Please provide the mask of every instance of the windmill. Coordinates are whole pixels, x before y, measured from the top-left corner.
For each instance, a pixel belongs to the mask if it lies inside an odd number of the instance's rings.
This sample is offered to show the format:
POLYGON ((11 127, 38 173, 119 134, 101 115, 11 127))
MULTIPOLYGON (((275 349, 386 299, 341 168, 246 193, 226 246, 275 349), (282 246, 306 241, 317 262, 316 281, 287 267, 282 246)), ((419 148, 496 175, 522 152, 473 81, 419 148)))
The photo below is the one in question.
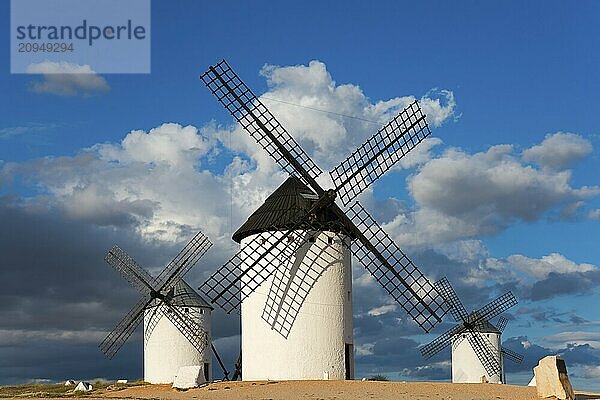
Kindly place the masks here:
POLYGON ((346 208, 356 197, 431 133, 417 101, 402 111, 329 173, 335 187, 326 191, 316 182, 321 170, 223 59, 200 76, 204 83, 236 120, 256 141, 291 177, 263 205, 269 212, 261 213, 250 226, 240 232, 241 250, 219 269, 199 288, 213 304, 217 304, 229 313, 242 307, 242 371, 245 379, 280 378, 293 379, 352 378, 351 290, 350 249, 352 243, 354 256, 422 329, 427 332, 440 322, 447 306, 432 284, 356 200, 344 211, 334 200, 339 199, 346 208), (314 292, 320 289, 324 297, 331 294, 318 285, 334 269, 333 283, 334 317, 344 321, 313 331, 315 324, 305 319, 306 324, 294 339, 291 324, 314 292), (325 347, 318 344, 329 340, 328 356, 323 355, 325 347), (262 350, 247 357, 246 352, 258 347, 262 350), (257 299, 259 295, 268 302, 262 307, 257 299), (246 338, 252 334, 256 341, 247 342, 246 338), (336 365, 334 372, 330 370, 327 363, 336 365), (269 332, 278 331, 279 339, 269 332), (263 291, 270 292, 265 299, 263 291))
POLYGON ((206 349, 210 341, 210 313, 212 309, 182 278, 206 252, 213 244, 200 231, 191 240, 155 279, 120 247, 115 245, 108 252, 105 258, 106 262, 116 270, 135 288, 141 293, 140 299, 102 342, 99 347, 110 360, 118 352, 143 319, 144 321, 144 380, 153 383, 171 383, 180 366, 203 364, 206 379, 210 380, 211 360, 211 351, 206 349))
POLYGON ((421 354, 428 359, 449 345, 452 344, 452 382, 481 382, 483 377, 486 382, 505 383, 505 378, 503 372, 503 358, 505 357, 517 363, 522 362, 523 356, 519 354, 501 346, 501 335, 509 321, 501 315, 495 327, 489 321, 518 303, 511 291, 506 293, 474 312, 468 313, 455 291, 447 279, 444 278, 434 284, 438 291, 447 301, 451 315, 460 324, 452 328, 421 348, 421 354))

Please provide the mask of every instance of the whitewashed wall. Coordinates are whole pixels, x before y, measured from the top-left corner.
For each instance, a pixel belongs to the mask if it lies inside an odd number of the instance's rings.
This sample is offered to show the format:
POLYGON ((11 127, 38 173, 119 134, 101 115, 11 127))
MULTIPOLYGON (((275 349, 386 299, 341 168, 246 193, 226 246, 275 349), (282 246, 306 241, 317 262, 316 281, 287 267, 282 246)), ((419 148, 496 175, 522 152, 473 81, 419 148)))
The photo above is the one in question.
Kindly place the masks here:
MULTIPOLYGON (((172 383, 180 367, 185 366, 209 364, 209 380, 212 380, 212 352, 209 344, 203 352, 199 352, 179 331, 167 317, 163 315, 145 342, 144 351, 144 380, 151 383, 172 383)), ((190 307, 190 314, 193 319, 209 333, 209 341, 211 337, 211 320, 210 309, 190 307), (203 313, 198 312, 202 309, 203 313)), ((151 307, 145 311, 144 320, 144 330, 146 330, 150 321, 151 307)), ((185 307, 177 307, 183 312, 185 307)))
MULTIPOLYGON (((345 359, 345 343, 352 344, 352 296, 351 255, 347 243, 343 245, 341 236, 328 232, 322 232, 315 243, 307 244, 314 246, 330 246, 323 258, 319 260, 319 265, 324 271, 308 294, 286 339, 263 319, 263 313, 268 294, 274 277, 273 271, 280 263, 275 257, 271 256, 271 276, 252 294, 243 301, 241 314, 242 332, 242 380, 274 380, 345 379, 346 374, 345 359), (333 244, 328 244, 328 237, 333 238, 333 244)), ((305 257, 299 265, 298 270, 306 270, 309 257, 305 257)), ((245 246, 258 235, 243 238, 241 246, 245 246)), ((350 348, 350 370, 353 378, 353 349, 350 348)))
MULTIPOLYGON (((490 383, 503 383, 503 371, 502 356, 500 350, 500 335, 496 333, 480 333, 488 338, 494 349, 496 356, 496 360, 501 366, 501 372, 490 377, 487 373, 481 362, 475 353, 467 337, 457 342, 457 337, 453 338, 452 349, 452 382, 457 383, 481 383, 481 376, 485 376, 490 383)), ((464 333, 467 336, 472 333, 464 333)))

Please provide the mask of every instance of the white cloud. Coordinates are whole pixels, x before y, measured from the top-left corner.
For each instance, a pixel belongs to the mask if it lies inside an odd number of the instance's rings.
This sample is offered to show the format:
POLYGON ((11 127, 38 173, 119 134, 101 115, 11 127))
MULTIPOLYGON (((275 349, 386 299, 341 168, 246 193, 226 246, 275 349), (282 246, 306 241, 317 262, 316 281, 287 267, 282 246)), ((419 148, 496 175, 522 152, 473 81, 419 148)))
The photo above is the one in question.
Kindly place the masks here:
MULTIPOLYGON (((283 67, 268 65, 263 68, 261 72, 267 79, 269 90, 261 96, 271 111, 282 124, 300 143, 317 164, 326 171, 336 165, 405 107, 415 100, 415 96, 405 96, 371 103, 359 86, 352 84, 338 84, 334 81, 323 63, 319 61, 311 61, 308 66, 302 65, 283 67), (314 109, 330 111, 336 114, 315 111, 314 109), (303 107, 291 107, 289 103, 299 105, 303 107), (345 118, 339 114, 360 118, 345 118), (364 120, 378 122, 373 124, 364 120), (285 103, 269 100, 285 101, 285 103)), ((453 93, 447 90, 436 90, 418 99, 430 125, 439 126, 453 116, 456 105, 453 93)))
POLYGON ((547 277, 551 273, 562 273, 585 272, 597 269, 594 265, 586 263, 578 264, 558 253, 552 253, 539 259, 531 258, 518 254, 512 255, 507 258, 508 262, 519 270, 524 272, 536 279, 542 279, 547 277))
MULTIPOLYGON (((49 157, 22 164, 6 164, 3 174, 25 174, 44 190, 47 200, 64 209, 67 215, 73 218, 88 220, 100 225, 118 225, 136 222, 138 233, 148 238, 154 237, 166 240, 178 240, 181 235, 187 235, 188 227, 201 227, 214 237, 223 236, 230 211, 228 185, 224 181, 225 177, 200 169, 199 161, 209 153, 216 143, 194 127, 185 127, 175 124, 164 124, 147 132, 133 131, 118 144, 98 144, 74 157, 49 157)), ((240 220, 237 211, 234 218, 240 220)))
POLYGON ((154 165, 163 164, 176 168, 193 168, 205 157, 214 146, 214 140, 199 133, 197 128, 190 126, 183 127, 173 123, 166 123, 147 132, 139 130, 130 132, 119 145, 111 144, 99 144, 95 146, 101 159, 111 162, 126 163, 133 163, 137 162, 154 165))
POLYGON ((39 133, 59 127, 59 124, 53 123, 41 123, 29 122, 21 125, 8 127, 0 128, 0 139, 10 139, 19 136, 31 134, 35 134, 39 133))
POLYGON ((593 148, 590 141, 576 134, 559 132, 547 135, 543 142, 528 149, 523 152, 523 160, 530 162, 535 162, 544 167, 556 170, 561 170, 566 168, 585 157, 592 152, 593 148))
POLYGON ((480 240, 470 239, 472 240, 461 240, 440 244, 435 246, 437 250, 446 255, 449 259, 464 263, 471 263, 485 258, 489 256, 489 252, 484 243, 480 240))
POLYGON ((358 344, 358 343, 354 345, 355 350, 355 354, 358 356, 366 356, 373 355, 374 353, 373 349, 375 344, 371 343, 358 344))
POLYGON ((544 337, 544 341, 553 342, 568 343, 573 340, 600 340, 600 332, 571 331, 568 331, 544 337))
MULTIPOLYGON (((163 124, 148 131, 131 131, 118 143, 97 144, 73 157, 51 157, 20 164, 7 164, 0 170, 3 180, 17 174, 27 175, 43 192, 35 201, 48 203, 63 210, 68 217, 102 225, 132 225, 144 238, 177 241, 189 236, 189 230, 201 229, 220 245, 220 255, 234 248, 228 238, 232 232, 286 177, 267 154, 237 125, 223 128, 210 123, 201 129, 175 124, 163 124), (213 172, 210 162, 224 147, 237 154, 221 172, 213 172)), ((465 281, 484 283, 492 272, 508 282, 514 275, 498 273, 506 260, 491 260, 478 236, 497 233, 516 220, 534 221, 550 210, 562 208, 577 211, 584 200, 599 193, 599 188, 572 188, 570 171, 559 171, 527 165, 510 145, 491 146, 487 151, 471 154, 452 148, 435 159, 433 148, 442 144, 438 138, 430 138, 399 163, 399 168, 420 168, 409 180, 409 189, 417 204, 412 211, 395 199, 377 200, 370 188, 362 196, 365 205, 375 209, 379 221, 383 217, 385 230, 404 248, 435 248, 460 265, 472 265, 464 277, 465 281)), ((262 72, 268 82, 268 91, 262 95, 272 112, 324 170, 338 163, 379 128, 362 120, 343 118, 338 113, 384 123, 415 99, 413 95, 372 103, 356 84, 336 84, 322 62, 314 61, 306 65, 283 67, 266 66, 262 72), (335 112, 331 114, 271 101, 267 98, 335 112)), ((439 125, 453 116, 456 105, 453 94, 448 91, 436 91, 421 97, 420 102, 432 125, 439 125), (435 99, 432 93, 439 93, 442 99, 435 99)), ((367 293, 377 293, 380 286, 364 273, 355 275, 355 286, 367 293)), ((378 293, 362 313, 385 312, 387 304, 378 293)))
POLYGON ((600 209, 593 209, 595 210, 591 210, 588 214, 588 217, 591 219, 595 220, 600 219, 600 209))
POLYGON ((584 200, 600 194, 600 187, 571 187, 571 172, 535 168, 526 164, 515 154, 512 145, 496 145, 483 152, 470 154, 458 149, 449 149, 444 154, 425 163, 416 174, 409 178, 409 190, 418 205, 416 211, 398 217, 387 226, 399 239, 402 245, 425 246, 495 234, 517 220, 531 222, 542 218, 548 211, 557 210, 567 217, 583 205, 584 200))
POLYGON ((390 312, 396 311, 398 308, 397 304, 387 304, 381 306, 370 309, 367 313, 368 315, 373 316, 378 316, 389 313, 390 312))
POLYGON ((39 63, 28 65, 26 72, 30 74, 43 74, 43 80, 31 82, 31 90, 37 93, 42 93, 53 94, 63 96, 73 96, 77 95, 88 96, 97 93, 105 93, 109 91, 110 87, 105 79, 99 75, 88 65, 81 65, 65 62, 55 62, 46 61, 39 63))
POLYGON ((554 348, 559 347, 564 347, 570 344, 581 345, 587 344, 591 346, 596 348, 600 348, 600 332, 571 331, 567 331, 547 336, 543 338, 546 342, 555 343, 554 348))

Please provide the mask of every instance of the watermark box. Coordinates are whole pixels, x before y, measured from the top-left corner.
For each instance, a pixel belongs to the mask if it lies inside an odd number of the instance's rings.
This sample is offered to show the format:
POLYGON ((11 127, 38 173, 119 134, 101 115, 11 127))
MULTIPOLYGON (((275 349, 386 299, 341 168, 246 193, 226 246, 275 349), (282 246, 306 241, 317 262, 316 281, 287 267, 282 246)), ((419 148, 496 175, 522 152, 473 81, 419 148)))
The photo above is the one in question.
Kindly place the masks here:
POLYGON ((11 0, 11 50, 11 73, 71 73, 86 72, 109 73, 151 73, 151 13, 150 0, 11 0))

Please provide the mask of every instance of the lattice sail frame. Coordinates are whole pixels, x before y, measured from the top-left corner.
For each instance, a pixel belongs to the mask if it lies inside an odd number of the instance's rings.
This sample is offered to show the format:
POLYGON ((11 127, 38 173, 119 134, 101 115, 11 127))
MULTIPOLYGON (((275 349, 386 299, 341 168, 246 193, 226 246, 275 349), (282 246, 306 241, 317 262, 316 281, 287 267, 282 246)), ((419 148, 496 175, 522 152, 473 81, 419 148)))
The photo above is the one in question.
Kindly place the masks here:
POLYGON ((208 344, 208 336, 206 332, 198 331, 199 327, 194 321, 186 317, 170 304, 169 293, 173 287, 193 266, 208 250, 213 245, 208 238, 199 231, 183 249, 165 268, 159 276, 155 279, 131 257, 124 251, 117 246, 112 247, 105 258, 108 264, 118 271, 129 283, 141 293, 141 298, 99 345, 102 352, 111 360, 143 320, 145 310, 158 299, 172 313, 164 313, 183 335, 200 351, 208 344))
POLYGON ((303 220, 306 216, 305 212, 297 208, 291 208, 282 214, 282 219, 289 220, 297 219, 296 223, 291 224, 290 229, 283 231, 271 231, 263 232, 241 249, 220 268, 211 275, 198 289, 207 296, 210 302, 218 305, 228 313, 239 310, 240 304, 274 272, 272 258, 291 259, 295 256, 295 246, 288 246, 288 242, 301 243, 300 234, 298 230, 304 227, 303 220))
POLYGON ((385 259, 389 261, 393 269, 386 268, 365 246, 356 242, 353 247, 355 256, 358 260, 371 274, 386 291, 426 332, 432 329, 437 323, 435 316, 439 314, 444 315, 447 311, 447 305, 432 284, 399 247, 395 243, 389 235, 382 229, 360 203, 355 202, 348 212, 348 216, 363 233, 371 244, 379 250, 385 259), (425 312, 423 303, 427 303, 434 312, 425 312), (410 287, 409 291, 400 281, 404 280, 410 287))
POLYGON ((330 174, 340 199, 344 205, 348 204, 371 184, 385 173, 398 161, 431 134, 424 115, 416 100, 390 121, 374 135, 354 151, 351 155, 332 170, 330 174))
POLYGON ((203 352, 210 340, 208 334, 196 321, 200 319, 202 314, 199 307, 186 307, 187 312, 182 312, 177 308, 172 306, 170 309, 168 305, 161 303, 151 307, 151 312, 148 317, 148 322, 145 327, 144 332, 144 346, 145 349, 154 330, 162 318, 167 318, 194 347, 198 352, 203 352))
POLYGON ((304 180, 304 177, 298 174, 294 163, 289 161, 275 142, 279 142, 310 175, 314 180, 323 172, 279 122, 268 109, 230 67, 224 59, 201 75, 201 79, 218 100, 247 132, 274 158, 278 165, 290 174, 304 180), (278 140, 271 140, 274 136, 278 140))
MULTIPOLYGON (((315 180, 322 172, 299 145, 223 59, 202 75, 201 79, 218 100, 240 124, 275 160, 287 172, 296 176, 315 191, 320 207, 330 207, 348 226, 347 233, 352 237, 356 237, 362 246, 359 250, 359 259, 371 262, 375 259, 381 265, 370 270, 384 287, 426 332, 440 321, 445 312, 445 304, 438 296, 433 286, 403 253, 392 261, 401 269, 399 271, 381 254, 380 245, 388 240, 393 243, 389 237, 375 237, 377 242, 372 244, 334 202, 335 195, 340 195, 345 204, 361 192, 430 134, 425 118, 416 102, 402 112, 364 144, 335 170, 331 174, 332 179, 337 180, 336 188, 326 192, 315 180), (417 274, 412 279, 417 286, 415 291, 401 275, 406 272, 417 274), (402 288, 416 299, 402 294, 402 288), (390 271, 390 276, 383 269, 390 271), (432 303, 426 302, 434 298, 432 303)), ((269 242, 268 250, 259 245, 249 245, 249 251, 242 250, 212 276, 199 288, 209 299, 229 312, 237 308, 248 294, 242 286, 238 270, 242 268, 242 275, 250 276, 249 268, 242 267, 243 257, 250 258, 250 265, 258 266, 249 281, 248 292, 255 290, 269 275, 269 261, 263 262, 266 255, 279 248, 276 242, 269 242)), ((385 234, 373 219, 368 220, 373 222, 377 232, 385 234)), ((261 236, 258 241, 269 241, 261 236)))
POLYGON ((324 232, 318 231, 306 231, 294 245, 295 256, 286 260, 280 259, 280 264, 285 267, 275 269, 261 318, 270 326, 283 337, 287 338, 296 319, 307 297, 317 281, 332 264, 343 262, 339 257, 343 256, 336 248, 342 249, 350 245, 344 235, 330 232, 324 232), (323 265, 322 260, 326 260, 328 262, 323 265))
POLYGON ((496 323, 496 327, 502 334, 508 323, 508 319, 506 317, 500 316, 498 322, 496 323))

